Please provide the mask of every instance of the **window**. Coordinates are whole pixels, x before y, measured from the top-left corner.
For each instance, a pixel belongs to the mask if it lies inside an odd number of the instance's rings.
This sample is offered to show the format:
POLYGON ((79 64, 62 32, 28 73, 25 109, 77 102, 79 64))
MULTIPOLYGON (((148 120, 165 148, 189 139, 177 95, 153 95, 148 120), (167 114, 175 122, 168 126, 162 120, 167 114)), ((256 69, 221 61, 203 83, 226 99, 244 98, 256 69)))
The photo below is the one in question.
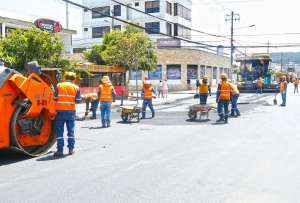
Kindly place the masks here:
POLYGON ((172 35, 172 24, 168 23, 166 23, 166 34, 168 35, 172 35))
POLYGON ((0 22, 0 38, 2 38, 2 24, 0 22))
POLYGON ((107 6, 103 7, 98 7, 91 9, 96 12, 92 12, 92 16, 93 20, 95 18, 103 18, 107 16, 110 16, 110 6, 107 6))
POLYGON ((176 3, 174 3, 174 16, 178 16, 190 21, 191 21, 191 10, 185 7, 180 4, 176 3))
POLYGON ((142 80, 142 71, 141 70, 135 71, 137 70, 130 70, 129 72, 129 76, 130 80, 136 80, 137 79, 138 80, 142 80))
POLYGON ((170 2, 166 1, 166 13, 170 14, 171 16, 172 14, 172 4, 170 2))
POLYGON ((150 71, 148 72, 148 76, 149 80, 161 80, 162 78, 162 66, 160 65, 158 65, 156 69, 152 71, 150 71))
POLYGON ((217 79, 217 69, 218 71, 217 67, 213 67, 213 79, 217 79))
POLYGON ((147 33, 152 34, 159 33, 160 31, 160 22, 148 22, 150 23, 145 23, 145 28, 147 33))
POLYGON ((200 65, 200 77, 203 78, 204 77, 206 73, 205 70, 205 66, 204 65, 200 65))
POLYGON ((190 80, 194 80, 198 78, 198 66, 196 65, 188 65, 187 68, 187 79, 190 80))
POLYGON ((139 7, 139 2, 135 2, 135 7, 139 7))
POLYGON ((106 26, 102 27, 94 27, 92 30, 92 38, 102 38, 106 32, 110 32, 110 26, 106 26))
POLYGON ((190 29, 179 24, 174 24, 174 34, 175 36, 179 36, 184 38, 191 39, 191 29, 190 29))
POLYGON ((87 32, 88 30, 88 28, 84 28, 84 32, 87 32))
POLYGON ((121 5, 114 5, 114 11, 113 9, 114 16, 121 16, 121 5))
POLYGON ((5 27, 5 36, 9 36, 8 35, 10 32, 15 30, 15 28, 7 27, 5 27))
POLYGON ((114 29, 121 30, 121 25, 116 25, 112 28, 114 29))
POLYGON ((158 0, 154 1, 149 1, 145 2, 145 12, 148 13, 155 13, 160 12, 160 1, 158 0))
POLYGON ((179 64, 175 64, 171 65, 167 65, 167 79, 172 80, 180 80, 181 78, 181 65, 179 64))

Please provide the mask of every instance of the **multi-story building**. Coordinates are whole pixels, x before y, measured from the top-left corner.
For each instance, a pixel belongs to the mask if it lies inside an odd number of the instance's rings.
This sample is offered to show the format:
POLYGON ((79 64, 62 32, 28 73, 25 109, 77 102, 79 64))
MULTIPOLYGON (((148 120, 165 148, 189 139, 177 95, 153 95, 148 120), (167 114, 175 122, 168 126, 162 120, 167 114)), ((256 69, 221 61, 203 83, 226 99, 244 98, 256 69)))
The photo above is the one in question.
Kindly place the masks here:
POLYGON ((119 4, 112 0, 83 0, 83 5, 96 11, 95 12, 85 9, 83 12, 83 37, 80 39, 74 40, 74 45, 75 50, 79 51, 83 49, 89 48, 94 44, 101 43, 104 33, 109 32, 113 29, 123 29, 126 25, 118 20, 114 20, 99 13, 103 13, 106 15, 114 16, 117 18, 137 24, 145 28, 148 33, 151 34, 151 38, 155 41, 159 38, 163 37, 157 33, 163 33, 168 35, 177 36, 185 38, 191 38, 191 16, 192 0, 120 0, 116 0, 124 4, 126 4, 128 7, 119 4), (160 19, 147 15, 150 14, 160 18, 160 19), (134 9, 144 12, 144 13, 139 12, 134 9))

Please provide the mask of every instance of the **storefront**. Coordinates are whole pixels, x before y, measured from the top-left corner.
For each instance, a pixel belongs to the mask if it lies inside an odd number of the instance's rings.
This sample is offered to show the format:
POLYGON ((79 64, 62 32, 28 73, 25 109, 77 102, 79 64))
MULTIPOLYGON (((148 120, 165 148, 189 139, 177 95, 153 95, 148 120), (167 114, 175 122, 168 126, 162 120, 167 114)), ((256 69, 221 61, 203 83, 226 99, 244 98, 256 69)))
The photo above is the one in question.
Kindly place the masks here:
POLYGON ((99 84, 100 86, 101 78, 105 75, 109 76, 114 87, 117 95, 119 97, 123 96, 127 97, 128 95, 128 89, 125 84, 126 84, 126 69, 122 67, 105 66, 89 64, 81 64, 83 65, 78 65, 79 68, 89 71, 92 75, 81 79, 80 79, 79 83, 81 94, 95 93, 99 90, 98 89, 99 84))

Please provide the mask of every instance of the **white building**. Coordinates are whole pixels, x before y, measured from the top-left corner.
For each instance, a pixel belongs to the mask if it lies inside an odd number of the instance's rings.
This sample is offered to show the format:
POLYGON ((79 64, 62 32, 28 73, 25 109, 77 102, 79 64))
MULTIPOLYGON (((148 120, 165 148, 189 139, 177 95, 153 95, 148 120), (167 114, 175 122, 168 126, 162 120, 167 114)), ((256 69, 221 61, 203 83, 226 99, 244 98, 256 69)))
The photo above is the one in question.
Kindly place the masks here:
POLYGON ((112 15, 120 19, 138 24, 139 25, 146 28, 147 32, 151 34, 151 38, 155 41, 159 38, 163 38, 163 36, 155 33, 162 33, 175 36, 179 36, 185 38, 191 38, 191 16, 192 0, 116 0, 122 3, 128 5, 128 7, 119 4, 111 0, 83 0, 83 5, 96 11, 99 11, 93 13, 89 10, 83 10, 83 24, 82 31, 84 36, 80 39, 74 39, 73 42, 74 51, 79 52, 87 48, 89 48, 94 44, 101 43, 104 33, 109 32, 114 28, 117 29, 123 29, 126 24, 102 15, 98 12, 104 13, 107 15, 112 15), (162 19, 155 18, 146 14, 147 13, 158 17, 162 19), (143 13, 133 10, 136 9, 146 13, 143 13), (130 7, 135 9, 128 8, 130 7))
MULTIPOLYGON (((17 28, 26 30, 27 29, 33 26, 35 26, 34 23, 17 19, 9 18, 0 16, 0 37, 5 38, 9 32, 9 31, 13 30, 17 28)), ((68 56, 72 55, 73 54, 72 43, 72 35, 77 33, 76 32, 75 30, 63 29, 62 30, 62 31, 58 33, 57 34, 64 43, 63 50, 63 55, 68 56)))

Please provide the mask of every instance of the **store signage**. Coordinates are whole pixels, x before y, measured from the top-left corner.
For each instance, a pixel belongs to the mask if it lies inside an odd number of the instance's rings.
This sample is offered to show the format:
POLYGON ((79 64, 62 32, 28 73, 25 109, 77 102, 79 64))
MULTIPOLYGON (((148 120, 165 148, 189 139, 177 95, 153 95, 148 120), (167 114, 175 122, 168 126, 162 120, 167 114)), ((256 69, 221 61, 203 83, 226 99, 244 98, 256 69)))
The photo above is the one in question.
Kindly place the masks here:
POLYGON ((45 30, 50 32, 55 33, 61 32, 62 28, 61 24, 58 22, 53 20, 47 19, 37 19, 34 23, 36 27, 37 27, 42 30, 45 30))

